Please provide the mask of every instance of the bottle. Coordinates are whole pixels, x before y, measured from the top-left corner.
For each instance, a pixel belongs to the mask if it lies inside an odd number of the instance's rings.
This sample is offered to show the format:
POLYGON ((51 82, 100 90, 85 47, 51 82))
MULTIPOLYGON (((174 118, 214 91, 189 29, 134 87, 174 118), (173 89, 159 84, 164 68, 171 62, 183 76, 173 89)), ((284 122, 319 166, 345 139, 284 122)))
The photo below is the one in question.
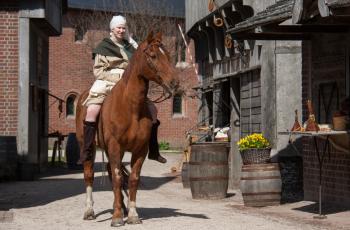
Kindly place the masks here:
POLYGON ((301 126, 298 120, 298 110, 295 110, 295 121, 293 126, 291 130, 292 131, 302 131, 301 126))
POLYGON ((311 101, 312 100, 307 100, 307 106, 309 115, 308 116, 307 124, 305 130, 308 131, 314 131, 318 132, 320 129, 315 119, 315 116, 313 108, 311 101))

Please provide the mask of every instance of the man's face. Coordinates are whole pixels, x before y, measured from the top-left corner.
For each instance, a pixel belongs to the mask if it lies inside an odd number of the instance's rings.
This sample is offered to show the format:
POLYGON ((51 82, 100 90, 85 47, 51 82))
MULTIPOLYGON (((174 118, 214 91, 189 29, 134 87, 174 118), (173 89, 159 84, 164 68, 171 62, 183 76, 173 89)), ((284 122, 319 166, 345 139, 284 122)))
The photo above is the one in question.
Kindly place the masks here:
POLYGON ((114 27, 112 31, 112 32, 114 35, 118 40, 122 40, 124 38, 126 30, 126 27, 123 25, 119 25, 115 27, 114 27))

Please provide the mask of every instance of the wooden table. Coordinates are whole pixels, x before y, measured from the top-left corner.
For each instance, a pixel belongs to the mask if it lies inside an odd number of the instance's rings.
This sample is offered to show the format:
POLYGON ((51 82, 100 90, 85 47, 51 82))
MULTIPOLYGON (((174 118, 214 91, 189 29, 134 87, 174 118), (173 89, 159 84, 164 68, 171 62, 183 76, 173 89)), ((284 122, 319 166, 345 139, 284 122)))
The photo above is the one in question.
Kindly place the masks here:
POLYGON ((278 134, 283 135, 289 135, 290 137, 293 135, 300 136, 304 136, 313 138, 314 142, 314 147, 317 154, 319 170, 319 214, 313 218, 322 219, 328 218, 326 216, 322 214, 322 169, 324 161, 325 156, 328 152, 328 156, 330 157, 329 146, 329 137, 333 135, 337 135, 348 134, 348 131, 317 131, 319 132, 311 131, 306 131, 302 132, 298 131, 285 131, 281 132, 278 132, 278 134), (317 142, 317 137, 324 137, 325 141, 321 153, 317 142))

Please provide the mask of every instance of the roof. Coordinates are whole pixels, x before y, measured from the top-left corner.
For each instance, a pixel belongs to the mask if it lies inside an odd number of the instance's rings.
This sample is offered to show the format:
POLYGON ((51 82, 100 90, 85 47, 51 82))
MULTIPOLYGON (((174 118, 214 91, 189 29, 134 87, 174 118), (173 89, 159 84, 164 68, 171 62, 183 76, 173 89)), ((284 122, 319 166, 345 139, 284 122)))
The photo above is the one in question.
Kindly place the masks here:
POLYGON ((249 18, 244 21, 241 22, 236 24, 235 27, 231 28, 226 32, 230 33, 233 33, 250 30, 255 28, 258 26, 260 26, 273 23, 278 23, 286 20, 292 17, 293 6, 294 4, 294 0, 279 0, 277 3, 272 5, 268 7, 263 11, 257 13, 256 15, 249 18))
POLYGON ((96 10, 100 11, 134 13, 136 12, 141 13, 145 11, 145 6, 151 6, 151 12, 147 12, 154 15, 182 18, 186 17, 185 16, 185 0, 68 0, 68 8, 74 9, 96 10))
POLYGON ((337 8, 346 7, 350 6, 350 0, 328 0, 327 2, 327 6, 333 8, 337 8))

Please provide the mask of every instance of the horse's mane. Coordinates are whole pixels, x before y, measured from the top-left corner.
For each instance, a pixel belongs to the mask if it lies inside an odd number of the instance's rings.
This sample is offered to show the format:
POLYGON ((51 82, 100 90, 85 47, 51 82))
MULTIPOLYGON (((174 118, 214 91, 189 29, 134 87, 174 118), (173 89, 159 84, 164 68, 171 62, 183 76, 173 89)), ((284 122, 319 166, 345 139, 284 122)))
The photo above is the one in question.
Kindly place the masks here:
POLYGON ((134 52, 122 76, 122 77, 121 81, 117 82, 120 83, 118 82, 124 81, 122 82, 127 83, 130 77, 131 73, 130 73, 132 69, 133 69, 135 64, 135 60, 138 58, 140 50, 141 50, 141 46, 143 45, 143 41, 134 52))

